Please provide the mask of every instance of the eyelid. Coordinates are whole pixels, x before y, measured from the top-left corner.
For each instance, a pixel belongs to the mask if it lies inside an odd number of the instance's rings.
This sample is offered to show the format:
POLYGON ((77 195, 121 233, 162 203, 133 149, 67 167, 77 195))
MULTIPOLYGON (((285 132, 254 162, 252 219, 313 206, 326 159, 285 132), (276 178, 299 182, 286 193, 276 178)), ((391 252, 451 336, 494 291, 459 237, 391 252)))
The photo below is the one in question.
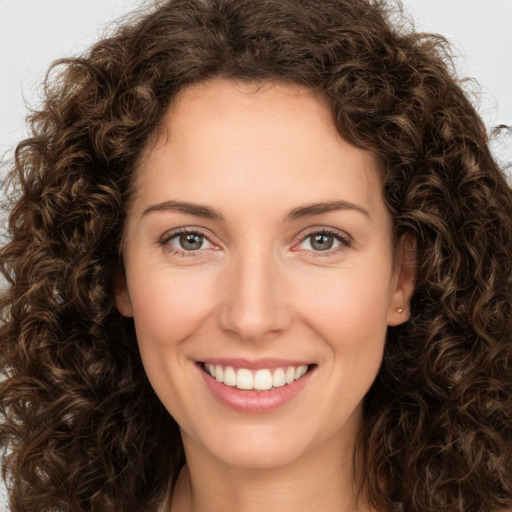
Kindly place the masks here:
MULTIPOLYGON (((300 232, 295 238, 295 242, 291 250, 295 252, 302 251, 308 252, 315 256, 325 256, 340 252, 350 247, 353 240, 351 236, 344 231, 335 228, 324 226, 312 226, 300 232), (309 237, 316 234, 324 234, 332 236, 340 242, 339 246, 333 249, 329 249, 324 251, 315 251, 296 247, 303 242, 309 237)), ((166 232, 158 239, 158 243, 169 251, 176 254, 184 256, 197 256, 207 251, 216 250, 220 249, 219 245, 213 241, 211 233, 203 228, 195 226, 183 226, 166 232), (186 233, 196 233, 202 235, 213 246, 208 248, 191 251, 182 250, 169 244, 169 241, 173 238, 186 233)))
POLYGON ((164 233, 158 240, 158 244, 174 254, 190 256, 196 256, 202 254, 206 251, 215 250, 219 250, 219 245, 212 240, 212 235, 206 230, 202 228, 194 226, 182 226, 184 227, 175 228, 164 233), (183 234, 187 234, 188 233, 193 233, 200 234, 213 246, 205 249, 199 249, 195 251, 190 251, 182 250, 170 244, 169 241, 174 238, 183 234))
POLYGON ((352 237, 344 231, 335 228, 324 226, 312 226, 301 232, 296 237, 296 242, 293 247, 292 250, 297 252, 302 250, 311 253, 315 256, 327 256, 345 250, 350 247, 353 241, 352 237), (324 251, 315 251, 304 249, 297 249, 297 246, 315 234, 324 234, 333 236, 340 242, 340 246, 333 249, 329 249, 324 251))

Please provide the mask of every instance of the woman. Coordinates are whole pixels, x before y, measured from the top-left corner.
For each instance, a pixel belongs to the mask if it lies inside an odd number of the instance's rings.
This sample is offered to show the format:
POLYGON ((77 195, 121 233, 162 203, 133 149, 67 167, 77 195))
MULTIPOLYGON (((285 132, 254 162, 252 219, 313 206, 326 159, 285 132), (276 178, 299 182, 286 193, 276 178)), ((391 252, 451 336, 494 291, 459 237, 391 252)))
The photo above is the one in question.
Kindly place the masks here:
POLYGON ((32 116, 33 135, 19 145, 9 183, 19 192, 10 216, 11 242, 1 251, 3 271, 11 286, 2 301, 2 443, 7 449, 4 464, 13 512, 33 510, 115 511, 320 510, 500 511, 512 508, 512 411, 511 326, 512 194, 489 152, 483 124, 442 60, 443 40, 400 31, 389 24, 386 4, 361 0, 207 0, 170 0, 96 44, 85 57, 59 63, 48 80, 45 107, 32 116))

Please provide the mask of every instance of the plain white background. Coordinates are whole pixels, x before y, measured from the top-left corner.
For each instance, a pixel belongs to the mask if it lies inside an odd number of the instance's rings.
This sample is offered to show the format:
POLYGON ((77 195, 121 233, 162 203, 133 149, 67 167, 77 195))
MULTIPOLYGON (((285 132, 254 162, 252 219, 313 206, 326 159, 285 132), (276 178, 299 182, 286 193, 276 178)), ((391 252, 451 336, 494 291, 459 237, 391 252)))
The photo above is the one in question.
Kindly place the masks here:
MULTIPOLYGON (((24 135, 24 118, 27 112, 26 105, 37 107, 42 82, 46 71, 52 61, 60 57, 76 55, 88 47, 108 29, 109 24, 124 14, 152 0, 0 0, 0 155, 8 156, 16 144, 24 135)), ((489 128, 501 124, 512 126, 512 0, 403 0, 404 10, 412 16, 417 30, 440 33, 452 43, 458 56, 456 62, 459 76, 475 78, 480 85, 479 89, 474 85, 470 86, 472 98, 480 113, 489 128)), ((492 146, 501 165, 512 160, 512 135, 503 135, 492 146)), ((0 496, 0 511, 5 509, 0 496)))

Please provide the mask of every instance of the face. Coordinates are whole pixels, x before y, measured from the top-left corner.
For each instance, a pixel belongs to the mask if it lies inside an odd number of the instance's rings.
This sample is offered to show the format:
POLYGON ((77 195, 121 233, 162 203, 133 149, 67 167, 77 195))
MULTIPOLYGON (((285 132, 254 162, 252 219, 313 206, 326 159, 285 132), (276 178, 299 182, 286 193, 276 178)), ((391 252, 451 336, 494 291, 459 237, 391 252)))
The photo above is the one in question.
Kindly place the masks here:
POLYGON ((128 209, 123 248, 125 275, 116 281, 116 304, 122 315, 133 316, 142 360, 150 381, 161 401, 180 425, 186 450, 238 467, 267 467, 290 463, 313 454, 351 447, 361 424, 362 400, 377 375, 382 358, 387 326, 404 322, 412 287, 405 274, 401 256, 391 241, 392 222, 384 203, 380 179, 372 156, 346 142, 337 132, 324 102, 302 87, 285 85, 254 86, 216 79, 184 90, 169 111, 166 123, 137 169, 134 195, 128 209))

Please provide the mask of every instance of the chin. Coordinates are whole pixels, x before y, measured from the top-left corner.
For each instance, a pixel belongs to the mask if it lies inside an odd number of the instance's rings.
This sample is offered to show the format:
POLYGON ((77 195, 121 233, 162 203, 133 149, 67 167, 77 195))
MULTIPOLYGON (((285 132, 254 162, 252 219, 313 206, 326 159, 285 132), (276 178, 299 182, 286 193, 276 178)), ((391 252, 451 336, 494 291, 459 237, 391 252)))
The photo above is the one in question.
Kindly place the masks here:
POLYGON ((220 451, 217 455, 220 460, 227 466, 239 469, 264 469, 281 468, 289 465, 302 457, 304 449, 299 447, 284 445, 277 446, 273 443, 249 443, 242 446, 238 443, 235 445, 230 444, 228 448, 220 451))
POLYGON ((292 465, 308 459, 309 455, 321 450, 326 441, 329 446, 334 446, 328 441, 338 436, 317 429, 306 423, 299 425, 267 424, 253 425, 239 423, 229 428, 210 428, 206 436, 192 438, 183 433, 185 449, 195 451, 198 447, 201 452, 201 457, 213 457, 226 466, 241 469, 265 469, 280 468, 292 465))

